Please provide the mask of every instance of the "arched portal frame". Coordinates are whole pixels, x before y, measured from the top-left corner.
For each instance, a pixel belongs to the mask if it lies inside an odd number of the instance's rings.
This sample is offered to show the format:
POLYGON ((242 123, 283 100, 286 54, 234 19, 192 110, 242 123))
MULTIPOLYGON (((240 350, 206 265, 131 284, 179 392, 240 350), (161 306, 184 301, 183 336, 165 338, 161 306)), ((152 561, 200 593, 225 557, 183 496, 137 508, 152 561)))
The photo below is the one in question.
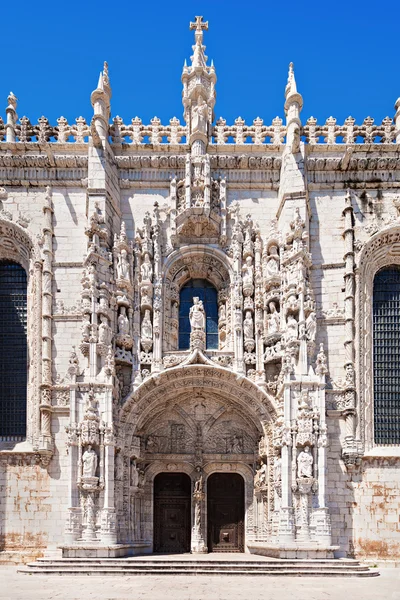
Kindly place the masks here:
MULTIPOLYGON (((357 404, 358 424, 357 437, 363 441, 364 448, 367 453, 372 451, 378 455, 381 447, 383 453, 387 453, 387 446, 382 447, 376 444, 374 440, 374 384, 373 343, 373 287, 376 274, 382 269, 392 266, 400 266, 400 226, 391 226, 375 234, 365 245, 361 252, 357 262, 356 279, 356 342, 355 346, 357 371, 356 375, 358 400, 357 404)), ((400 446, 392 447, 392 451, 400 455, 400 446)))
MULTIPOLYGON (((248 379, 222 367, 203 365, 188 365, 169 369, 146 379, 127 399, 120 411, 119 422, 121 451, 126 458, 125 464, 129 466, 129 458, 134 454, 140 440, 146 433, 146 424, 172 406, 179 405, 180 398, 186 397, 199 389, 205 397, 212 396, 225 401, 260 437, 264 434, 270 457, 268 464, 271 470, 273 462, 272 434, 277 412, 274 399, 248 379)), ((144 495, 144 535, 146 540, 153 540, 153 523, 152 518, 154 507, 152 482, 156 474, 166 471, 184 472, 191 476, 193 482, 197 479, 195 453, 184 456, 177 454, 147 456, 142 441, 141 448, 144 453, 142 458, 147 465, 145 474, 144 495)), ((222 460, 220 456, 206 458, 202 468, 206 478, 211 472, 238 472, 245 478, 245 518, 246 540, 251 539, 254 520, 253 509, 254 473, 255 447, 251 455, 225 455, 222 460)), ((129 476, 125 476, 124 498, 129 498, 129 476)), ((125 524, 126 531, 130 528, 125 524)))
POLYGON ((219 300, 226 302, 229 314, 230 291, 233 280, 233 271, 231 261, 228 256, 219 249, 202 246, 183 246, 171 254, 168 258, 163 268, 163 306, 164 310, 163 325, 165 334, 163 338, 163 352, 178 350, 178 339, 177 330, 178 326, 177 315, 179 311, 179 297, 181 288, 192 279, 201 279, 206 280, 212 284, 218 292, 219 300))
MULTIPOLYGON (((28 371, 27 378, 27 407, 26 440, 32 449, 40 449, 41 424, 40 411, 42 384, 42 317, 43 313, 42 296, 42 276, 43 264, 40 249, 27 230, 16 223, 5 219, 0 219, 0 260, 11 261, 20 265, 25 271, 27 275, 27 333, 28 355, 27 367, 28 371)), ((20 438, 12 439, 0 438, 0 449, 11 450, 10 443, 14 444, 20 441, 20 438)), ((46 401, 49 405, 52 401, 46 396, 46 401)), ((46 308, 51 316, 51 306, 46 308)))

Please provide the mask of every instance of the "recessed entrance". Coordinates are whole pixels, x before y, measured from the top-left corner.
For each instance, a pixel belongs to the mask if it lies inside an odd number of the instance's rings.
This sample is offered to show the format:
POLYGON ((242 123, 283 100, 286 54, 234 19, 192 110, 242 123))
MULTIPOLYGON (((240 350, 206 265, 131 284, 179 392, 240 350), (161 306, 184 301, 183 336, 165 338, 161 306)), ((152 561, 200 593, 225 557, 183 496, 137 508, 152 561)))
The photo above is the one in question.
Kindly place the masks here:
POLYGON ((191 522, 190 517, 191 495, 191 481, 188 475, 181 473, 161 473, 154 478, 154 552, 167 553, 181 553, 190 551, 190 544, 191 522))
POLYGON ((214 473, 208 477, 207 482, 208 534, 208 550, 211 552, 244 552, 244 480, 239 474, 229 473, 214 473))

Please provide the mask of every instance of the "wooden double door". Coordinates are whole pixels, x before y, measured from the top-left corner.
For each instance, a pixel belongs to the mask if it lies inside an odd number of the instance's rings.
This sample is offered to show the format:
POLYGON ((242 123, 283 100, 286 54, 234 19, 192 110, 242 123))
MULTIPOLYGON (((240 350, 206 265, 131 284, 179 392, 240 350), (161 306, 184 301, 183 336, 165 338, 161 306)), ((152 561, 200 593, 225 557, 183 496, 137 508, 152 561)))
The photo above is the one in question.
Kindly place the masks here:
POLYGON ((157 475, 154 481, 154 552, 165 553, 182 553, 190 551, 191 520, 191 481, 188 475, 181 473, 162 473, 157 475))
MULTIPOLYGON (((163 553, 182 553, 190 551, 191 526, 191 481, 188 475, 181 473, 161 473, 154 479, 154 552, 163 553)), ((210 475, 207 480, 207 543, 209 552, 244 552, 244 481, 240 475, 232 473, 216 473, 210 475)))
POLYGON ((232 473, 215 473, 208 476, 207 483, 208 542, 208 548, 209 552, 244 552, 244 480, 240 475, 232 473))

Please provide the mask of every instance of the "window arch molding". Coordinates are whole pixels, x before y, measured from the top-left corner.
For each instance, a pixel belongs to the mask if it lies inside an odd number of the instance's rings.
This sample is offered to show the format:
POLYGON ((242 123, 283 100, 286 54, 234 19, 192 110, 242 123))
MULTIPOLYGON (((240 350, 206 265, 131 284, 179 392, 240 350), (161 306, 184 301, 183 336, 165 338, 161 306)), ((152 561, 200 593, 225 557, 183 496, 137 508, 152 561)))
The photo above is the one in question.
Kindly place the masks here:
MULTIPOLYGON (((373 353, 373 300, 374 280, 377 273, 383 269, 391 267, 400 267, 400 227, 392 226, 374 235, 365 245, 361 252, 356 273, 356 342, 355 346, 357 370, 356 377, 358 396, 358 425, 357 438, 363 441, 364 448, 367 453, 373 449, 379 453, 379 448, 386 449, 391 446, 380 446, 374 442, 374 376, 373 353)), ((400 446, 392 446, 396 451, 400 453, 400 446)))
MULTIPOLYGON (((0 260, 13 262, 19 264, 25 271, 27 275, 27 321, 28 367, 26 441, 32 449, 39 449, 40 444, 41 424, 40 411, 42 379, 42 343, 41 339, 42 329, 42 277, 43 263, 39 246, 32 238, 28 231, 12 221, 0 217, 0 260)), ((10 450, 10 444, 13 440, 0 439, 0 449, 10 450)), ((47 392, 46 397, 50 397, 47 392)))
POLYGON ((228 258, 220 249, 195 246, 187 246, 172 253, 168 259, 164 269, 164 294, 163 298, 164 316, 163 322, 164 332, 164 351, 178 351, 178 325, 175 312, 179 305, 180 292, 183 286, 193 279, 201 279, 206 280, 214 286, 218 294, 218 303, 224 302, 229 303, 230 299, 230 287, 233 280, 233 270, 228 258))

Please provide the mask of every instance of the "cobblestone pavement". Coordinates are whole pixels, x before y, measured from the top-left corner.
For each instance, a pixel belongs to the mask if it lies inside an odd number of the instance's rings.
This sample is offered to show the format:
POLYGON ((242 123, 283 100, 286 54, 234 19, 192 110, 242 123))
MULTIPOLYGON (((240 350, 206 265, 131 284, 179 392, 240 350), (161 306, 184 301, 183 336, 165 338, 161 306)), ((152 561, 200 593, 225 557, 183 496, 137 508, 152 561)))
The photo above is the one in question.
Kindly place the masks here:
POLYGON ((292 578, 275 576, 271 577, 253 576, 246 577, 234 576, 163 576, 116 577, 78 576, 74 577, 46 576, 37 576, 18 574, 16 567, 4 567, 0 568, 0 600, 172 600, 347 600, 400 600, 400 569, 381 569, 381 577, 369 578, 312 578, 302 577, 292 578))

